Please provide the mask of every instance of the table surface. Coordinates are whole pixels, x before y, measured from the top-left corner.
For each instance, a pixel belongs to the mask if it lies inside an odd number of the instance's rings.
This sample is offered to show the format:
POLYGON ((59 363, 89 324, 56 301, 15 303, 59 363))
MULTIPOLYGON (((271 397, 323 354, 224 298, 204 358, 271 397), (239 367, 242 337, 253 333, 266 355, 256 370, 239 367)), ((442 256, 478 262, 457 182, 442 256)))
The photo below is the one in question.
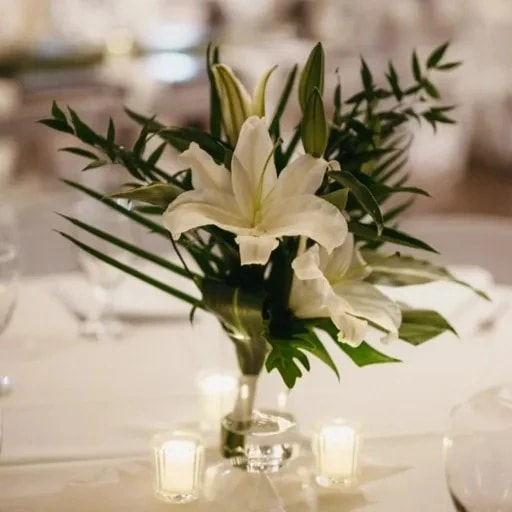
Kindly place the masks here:
MULTIPOLYGON (((188 423, 198 417, 196 378, 201 371, 218 368, 230 371, 235 369, 233 350, 212 318, 200 315, 191 329, 188 320, 188 309, 178 302, 133 281, 127 281, 119 293, 117 309, 127 321, 126 335, 118 341, 88 342, 77 337, 77 322, 58 298, 57 290, 80 308, 86 302, 87 289, 77 274, 62 274, 22 280, 18 307, 1 349, 0 370, 14 378, 14 393, 2 402, 3 444, 0 456, 0 511, 128 510, 161 510, 152 497, 148 446, 151 435, 172 426, 188 423)), ((315 421, 341 415, 363 423, 366 436, 362 485, 350 495, 322 494, 321 510, 393 511, 398 510, 452 511, 445 486, 442 465, 441 442, 451 408, 478 390, 505 381, 510 373, 509 325, 512 320, 512 312, 506 307, 512 300, 512 288, 493 285, 487 273, 475 268, 458 269, 460 274, 491 293, 494 303, 485 303, 465 290, 445 283, 403 290, 408 302, 417 306, 434 303, 459 331, 460 340, 448 334, 418 348, 395 342, 385 349, 405 362, 357 369, 333 345, 328 347, 342 371, 341 383, 318 363, 291 394, 289 403, 306 435, 315 421), (492 329, 484 331, 478 326, 496 312, 500 312, 492 329)), ((262 386, 275 391, 276 380, 265 376, 262 386)))

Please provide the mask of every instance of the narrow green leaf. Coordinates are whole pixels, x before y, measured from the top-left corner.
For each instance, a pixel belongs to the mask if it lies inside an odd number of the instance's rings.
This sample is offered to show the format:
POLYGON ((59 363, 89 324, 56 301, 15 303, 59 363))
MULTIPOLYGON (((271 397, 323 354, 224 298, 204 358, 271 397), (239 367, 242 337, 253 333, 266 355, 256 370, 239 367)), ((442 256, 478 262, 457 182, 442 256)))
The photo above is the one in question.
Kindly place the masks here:
POLYGON ((67 185, 80 191, 106 205, 123 215, 130 218, 139 224, 160 235, 169 240, 170 233, 162 226, 141 215, 118 204, 115 200, 107 198, 101 194, 83 185, 67 179, 61 179, 67 185))
POLYGON ((115 142, 115 138, 116 132, 114 123, 111 117, 109 120, 107 132, 107 143, 112 146, 115 142))
POLYGON ((100 136, 95 132, 84 122, 83 122, 79 116, 72 108, 68 107, 68 109, 74 129, 74 131, 77 137, 84 142, 91 145, 101 144, 102 141, 100 136))
POLYGON ((51 114, 52 114, 54 118, 64 122, 67 124, 67 119, 65 114, 60 108, 55 100, 54 100, 52 104, 51 114))
POLYGON ((407 234, 392 228, 384 227, 380 236, 377 233, 376 226, 365 224, 353 221, 349 221, 349 231, 361 239, 371 241, 378 241, 392 243, 399 245, 420 249, 435 253, 439 252, 426 243, 407 234))
POLYGON ((404 212, 410 207, 411 207, 415 200, 415 198, 411 198, 399 204, 395 207, 390 209, 383 214, 384 222, 386 223, 396 218, 404 212))
POLYGON ((94 160, 99 160, 99 157, 94 153, 85 149, 77 147, 63 147, 65 148, 60 148, 59 151, 66 152, 80 156, 86 158, 94 160))
POLYGON ((422 80, 422 74, 420 65, 418 57, 416 50, 414 50, 412 56, 412 65, 411 63, 413 75, 417 82, 421 82, 422 80))
POLYGON ((147 161, 148 166, 153 167, 157 164, 164 152, 167 145, 167 144, 168 143, 164 142, 158 146, 151 154, 148 158, 147 161))
POLYGON ((448 41, 437 48, 433 50, 433 51, 428 58, 427 63, 427 68, 430 69, 435 67, 439 64, 443 57, 449 45, 448 41))
POLYGON ((298 93, 299 97, 299 102, 302 112, 304 113, 307 107, 311 95, 316 88, 320 92, 320 96, 322 96, 324 88, 324 72, 325 60, 324 51, 321 43, 317 43, 310 54, 300 77, 298 93))
POLYGON ((263 76, 257 86, 255 92, 253 99, 253 109, 252 113, 260 117, 265 117, 265 95, 268 82, 272 74, 277 68, 277 65, 268 70, 263 76))
POLYGON ((463 63, 461 62, 450 62, 448 63, 436 66, 436 69, 439 70, 450 70, 458 67, 463 63))
POLYGON ((86 171, 94 169, 103 167, 110 164, 108 163, 111 163, 105 160, 95 160, 86 165, 82 170, 82 171, 86 171))
POLYGON ((409 309, 402 310, 402 323, 399 332, 399 338, 413 345, 417 346, 436 337, 441 334, 448 331, 457 335, 455 330, 442 315, 435 311, 431 310, 409 309))
POLYGON ((361 57, 361 77, 364 89, 367 95, 372 93, 374 88, 373 77, 371 72, 365 60, 361 57))
POLYGON ((348 187, 364 210, 370 215, 377 225, 377 237, 381 234, 383 227, 383 217, 378 203, 370 190, 352 174, 344 171, 331 171, 329 176, 345 187, 348 187))
POLYGON ((276 109, 270 125, 269 131, 273 136, 274 140, 277 141, 278 137, 277 133, 279 126, 281 118, 285 110, 295 82, 299 66, 295 65, 290 72, 276 107, 276 109))
POLYGON ((56 119, 51 118, 47 119, 43 119, 38 121, 38 123, 42 124, 54 130, 74 135, 74 131, 72 127, 68 125, 67 121, 63 121, 60 119, 56 119))
POLYGON ((187 270, 153 253, 148 252, 132 244, 110 234, 102 230, 96 228, 75 218, 66 215, 60 214, 59 215, 74 225, 95 236, 138 257, 142 259, 150 262, 188 279, 193 278, 200 281, 201 277, 196 274, 192 274, 187 270))
POLYGON ((124 109, 129 118, 136 122, 138 124, 142 126, 146 126, 150 133, 158 132, 166 127, 159 122, 155 120, 154 116, 152 117, 147 117, 134 111, 130 109, 125 107, 124 109))
POLYGON ((435 99, 439 99, 440 97, 440 93, 432 82, 425 78, 424 78, 422 82, 423 87, 426 93, 431 97, 435 99))
POLYGON ((326 147, 328 139, 328 127, 322 97, 320 91, 315 88, 310 96, 304 111, 304 116, 301 128, 301 136, 304 148, 307 153, 318 158, 322 156, 326 147))
POLYGON ((207 71, 210 87, 210 132, 212 136, 219 139, 221 136, 221 111, 219 95, 211 67, 219 63, 219 52, 218 47, 212 47, 209 43, 206 54, 207 71))
POLYGON ((403 93, 400 87, 399 82, 399 78, 397 73, 392 63, 393 62, 389 62, 388 67, 388 72, 386 75, 389 84, 395 97, 398 101, 401 101, 403 97, 403 93))
POLYGON ((199 300, 181 291, 166 284, 162 283, 151 277, 133 268, 118 261, 111 257, 100 252, 86 244, 85 244, 65 233, 59 232, 62 236, 86 252, 106 263, 158 289, 194 306, 203 308, 203 306, 199 300))

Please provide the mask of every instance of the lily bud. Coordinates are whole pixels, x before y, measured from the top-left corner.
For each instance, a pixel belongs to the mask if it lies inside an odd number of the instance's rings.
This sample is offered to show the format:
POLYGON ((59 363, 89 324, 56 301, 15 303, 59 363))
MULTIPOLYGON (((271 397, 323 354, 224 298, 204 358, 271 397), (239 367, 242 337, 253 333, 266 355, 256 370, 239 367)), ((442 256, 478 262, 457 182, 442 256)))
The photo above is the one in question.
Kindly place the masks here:
POLYGON ((318 43, 311 52, 309 56, 300 78, 298 91, 299 97, 299 103, 302 111, 304 114, 309 98, 316 87, 322 96, 324 88, 324 63, 325 59, 322 44, 318 43))
POLYGON ((263 76, 255 89, 253 97, 252 98, 246 89, 229 67, 221 64, 216 64, 213 68, 214 77, 220 100, 223 124, 226 135, 229 141, 233 146, 236 145, 241 128, 246 119, 253 115, 260 117, 264 117, 265 113, 265 95, 267 83, 276 66, 267 71, 263 76))
POLYGON ((328 126, 321 94, 319 90, 315 88, 310 96, 305 109, 301 129, 301 135, 303 146, 306 152, 319 159, 323 154, 327 145, 328 137, 328 126))
POLYGON ((232 145, 235 145, 241 128, 245 120, 250 116, 251 108, 251 99, 246 90, 230 68, 221 64, 213 66, 213 73, 220 100, 223 123, 227 138, 232 145))

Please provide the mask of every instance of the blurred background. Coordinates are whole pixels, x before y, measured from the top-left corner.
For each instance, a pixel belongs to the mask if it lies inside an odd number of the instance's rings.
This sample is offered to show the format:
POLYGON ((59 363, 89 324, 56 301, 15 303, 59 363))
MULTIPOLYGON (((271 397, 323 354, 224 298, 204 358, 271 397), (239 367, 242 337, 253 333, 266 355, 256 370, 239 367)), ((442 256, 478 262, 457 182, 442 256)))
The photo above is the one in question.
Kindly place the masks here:
MULTIPOLYGON (((363 55, 377 75, 382 75, 390 58, 407 81, 410 74, 410 54, 414 47, 423 59, 433 48, 450 39, 449 60, 462 60, 464 65, 437 78, 446 103, 457 105, 455 126, 444 126, 434 135, 430 126, 411 126, 414 137, 409 163, 413 184, 428 188, 434 199, 418 199, 410 213, 416 216, 431 213, 488 214, 505 218, 512 215, 512 55, 510 48, 512 29, 512 0, 192 0, 0 0, 0 201, 13 204, 19 221, 24 273, 33 274, 68 270, 76 264, 69 245, 51 230, 61 225, 54 211, 65 211, 72 200, 71 192, 58 181, 60 177, 82 180, 108 192, 120 182, 116 169, 80 173, 82 162, 79 157, 56 151, 72 141, 35 122, 48 115, 52 100, 70 105, 96 128, 105 130, 110 116, 116 121, 118 138, 130 145, 137 129, 123 114, 123 105, 149 115, 157 114, 166 124, 207 125, 208 97, 203 55, 209 40, 222 45, 222 60, 233 67, 251 88, 258 76, 272 64, 280 64, 269 85, 268 100, 270 110, 290 68, 297 62, 303 62, 316 40, 325 44, 330 88, 336 85, 335 69, 339 69, 345 98, 359 88, 359 55, 363 55)), ((175 154, 165 155, 166 166, 176 169, 175 154)), ((289 120, 289 130, 294 126, 293 111, 289 120)))

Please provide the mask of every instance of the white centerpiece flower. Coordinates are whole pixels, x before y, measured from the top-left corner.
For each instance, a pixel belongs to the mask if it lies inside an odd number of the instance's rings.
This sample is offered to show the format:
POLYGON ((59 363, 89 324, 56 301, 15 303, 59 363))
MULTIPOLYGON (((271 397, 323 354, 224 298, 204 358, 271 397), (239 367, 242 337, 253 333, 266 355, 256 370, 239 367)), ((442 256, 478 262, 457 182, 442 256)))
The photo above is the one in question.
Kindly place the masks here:
POLYGON ((315 241, 329 253, 343 243, 348 232, 346 220, 337 208, 323 199, 314 195, 321 184, 328 164, 324 159, 303 155, 294 160, 277 175, 273 157, 274 146, 266 126, 265 119, 252 116, 243 124, 231 163, 231 172, 214 161, 211 156, 194 143, 181 156, 181 160, 191 168, 193 190, 182 193, 169 206, 163 216, 164 224, 176 240, 188 230, 207 225, 214 225, 237 235, 236 241, 240 249, 241 264, 265 264, 269 259, 271 252, 279 245, 278 238, 284 236, 305 236, 315 241))
POLYGON ((399 306, 370 283, 365 282, 364 278, 371 272, 354 243, 353 235, 349 234, 343 244, 335 249, 330 255, 323 249, 315 244, 294 260, 292 264, 295 275, 290 297, 290 307, 298 318, 316 318, 329 317, 339 330, 338 340, 356 347, 364 340, 369 321, 388 333, 386 337, 396 337, 401 323, 401 312, 399 306))

